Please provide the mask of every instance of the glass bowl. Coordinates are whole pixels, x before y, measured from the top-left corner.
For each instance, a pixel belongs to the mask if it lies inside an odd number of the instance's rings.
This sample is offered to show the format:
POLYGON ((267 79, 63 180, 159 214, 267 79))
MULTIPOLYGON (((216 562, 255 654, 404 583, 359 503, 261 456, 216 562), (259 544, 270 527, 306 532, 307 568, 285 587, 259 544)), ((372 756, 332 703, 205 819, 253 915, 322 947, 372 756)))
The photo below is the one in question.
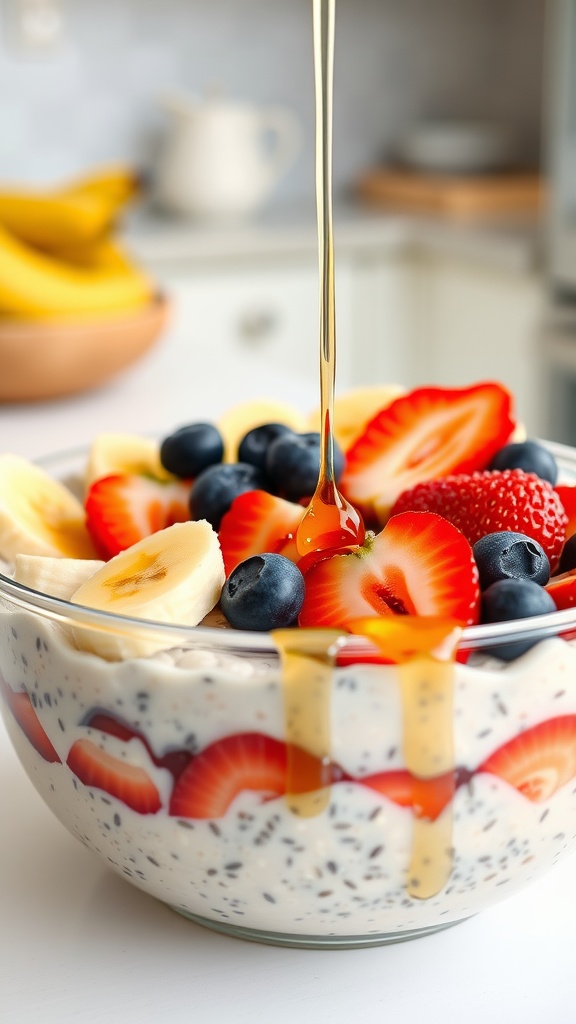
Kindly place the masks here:
MULTIPOLYGON (((452 925, 518 891, 575 849, 576 834, 576 608, 518 622, 464 629, 455 664, 424 659, 416 664, 425 684, 441 679, 444 702, 441 718, 431 716, 423 734, 438 768, 418 775, 408 757, 404 666, 379 663, 373 645, 363 637, 345 636, 333 649, 335 664, 312 653, 303 676, 306 708, 327 726, 324 749, 313 732, 296 747, 285 675, 273 636, 209 627, 190 628, 142 622, 87 609, 33 591, 0 574, 0 701, 8 731, 20 760, 43 799, 69 831, 122 877, 196 922, 239 937, 284 945, 337 948, 367 946, 412 938, 452 925), (151 656, 111 662, 77 648, 78 636, 104 632, 127 635, 159 650, 151 656), (294 787, 293 757, 300 757, 301 783, 294 787), (322 716, 313 702, 321 691, 322 716)), ((82 472, 84 452, 45 459, 43 466, 67 481, 82 472)), ((576 481, 576 451, 551 444, 566 482, 576 481)))

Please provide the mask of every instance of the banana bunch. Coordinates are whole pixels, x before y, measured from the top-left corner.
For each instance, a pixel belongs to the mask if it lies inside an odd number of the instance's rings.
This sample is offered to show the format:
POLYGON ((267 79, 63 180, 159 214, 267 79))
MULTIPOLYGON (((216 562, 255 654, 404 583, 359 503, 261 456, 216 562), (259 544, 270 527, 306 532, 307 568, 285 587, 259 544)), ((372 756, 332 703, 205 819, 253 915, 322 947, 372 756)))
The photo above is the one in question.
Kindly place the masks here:
POLYGON ((123 208, 138 192, 139 184, 134 174, 121 168, 111 168, 94 175, 85 177, 64 188, 45 193, 20 191, 0 191, 0 318, 35 320, 89 317, 139 309, 150 302, 154 289, 147 275, 135 265, 114 238, 114 229, 123 208))

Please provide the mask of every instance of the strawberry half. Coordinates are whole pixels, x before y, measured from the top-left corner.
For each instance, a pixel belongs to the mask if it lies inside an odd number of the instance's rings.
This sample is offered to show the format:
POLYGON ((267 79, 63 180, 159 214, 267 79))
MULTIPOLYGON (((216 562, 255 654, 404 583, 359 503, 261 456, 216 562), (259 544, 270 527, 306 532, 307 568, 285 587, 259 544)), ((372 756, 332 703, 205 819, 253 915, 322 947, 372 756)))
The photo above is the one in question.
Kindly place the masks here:
POLYGON ((14 691, 1 679, 1 689, 7 705, 20 728, 36 751, 46 761, 52 763, 62 763, 60 758, 44 729, 34 709, 29 695, 26 691, 18 692, 14 691))
POLYGON ((110 558, 156 532, 177 523, 184 522, 190 519, 189 502, 190 482, 161 482, 146 476, 127 474, 116 474, 99 479, 89 489, 85 504, 88 529, 98 550, 105 559, 110 558))
POLYGON ((553 718, 525 731, 501 747, 478 768, 478 772, 488 772, 504 780, 533 802, 542 802, 551 798, 556 791, 576 777, 576 714, 553 718))
POLYGON ((495 453, 507 443, 514 429, 511 394, 497 383, 485 383, 463 389, 420 388, 398 398, 371 420, 364 432, 347 453, 347 464, 340 486, 343 494, 366 515, 384 523, 394 502, 400 494, 421 481, 435 479, 457 472, 471 472, 486 467, 495 453))
POLYGON ((176 779, 180 776, 189 763, 193 755, 191 751, 185 748, 177 748, 170 750, 160 757, 155 754, 146 736, 114 715, 100 711, 90 711, 82 724, 91 729, 97 730, 107 735, 111 735, 126 742, 136 738, 145 746, 151 759, 156 766, 167 769, 176 779))
POLYGON ((304 627, 345 627, 354 619, 371 616, 404 615, 437 616, 470 625, 478 621, 479 607, 478 574, 470 546, 460 532, 440 516, 432 513, 408 513, 393 517, 377 537, 368 539, 362 547, 352 548, 348 554, 338 554, 316 563, 305 575, 306 595, 298 623, 304 627))
POLYGON ((256 490, 242 494, 234 500, 229 510, 223 517, 219 532, 219 539, 222 550, 227 577, 243 561, 249 557, 267 552, 285 554, 292 538, 302 520, 304 512, 301 506, 272 495, 262 490, 256 490))
POLYGON ((140 814, 155 814, 161 809, 161 803, 159 793, 150 777, 143 768, 131 765, 124 761, 112 756, 87 738, 76 741, 71 747, 66 763, 75 776, 87 787, 99 789, 116 798, 140 814))
POLYGON ((422 483, 401 495, 392 509, 393 515, 411 510, 436 512, 444 517, 462 532, 472 546, 483 536, 494 532, 507 531, 524 533, 542 545, 553 567, 557 561, 564 542, 567 517, 559 497, 550 484, 533 474, 528 474, 521 470, 506 470, 445 477, 441 480, 422 483))
POLYGON ((566 537, 569 538, 576 533, 576 486, 564 485, 559 485, 554 488, 559 497, 567 516, 566 537))
POLYGON ((425 779, 419 778, 404 770, 399 770, 380 773, 356 780, 361 784, 369 787, 400 806, 411 808, 417 817, 434 821, 453 797, 456 787, 456 776, 453 771, 434 778, 425 779))
MULTIPOLYGON (((249 790, 259 793, 264 800, 282 796, 287 792, 289 750, 285 743, 258 733, 247 733, 228 736, 211 744, 192 760, 176 784, 171 799, 169 813, 174 816, 199 819, 211 819, 224 816, 235 798, 243 791, 249 790)), ((296 780, 295 792, 311 792, 343 777, 337 766, 326 766, 317 758, 298 747, 293 747, 291 763, 296 780)))
POLYGON ((558 610, 563 610, 571 608, 576 605, 576 569, 552 578, 545 588, 554 601, 558 610))

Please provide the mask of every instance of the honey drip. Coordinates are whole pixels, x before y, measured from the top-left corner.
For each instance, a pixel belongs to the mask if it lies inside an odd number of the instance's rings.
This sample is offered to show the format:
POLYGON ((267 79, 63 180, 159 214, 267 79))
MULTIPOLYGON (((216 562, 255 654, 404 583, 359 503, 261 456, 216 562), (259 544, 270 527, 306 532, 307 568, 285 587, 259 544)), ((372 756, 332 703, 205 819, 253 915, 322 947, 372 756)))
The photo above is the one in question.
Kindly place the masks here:
POLYGON ((329 803, 332 778, 331 753, 331 692, 335 659, 342 633, 329 630, 288 630, 273 631, 272 636, 281 657, 287 749, 287 780, 286 799, 291 812, 301 817, 313 817, 322 812, 329 803))
MULTIPOLYGON (((431 655, 419 656, 399 667, 400 688, 402 697, 404 730, 403 747, 406 768, 415 776, 426 779, 452 772, 452 797, 455 789, 453 723, 454 666, 452 662, 439 661, 431 655)), ((452 798, 435 821, 415 816, 411 856, 407 874, 407 893, 414 898, 427 899, 442 891, 452 871, 453 803, 452 798)))
POLYGON ((334 47, 335 23, 335 0, 313 0, 314 57, 316 106, 316 181, 320 282, 320 380, 321 402, 321 450, 320 473, 317 489, 297 531, 296 542, 299 554, 303 556, 314 551, 363 543, 365 532, 361 516, 338 491, 334 468, 333 414, 336 366, 336 331, 332 184, 334 47))

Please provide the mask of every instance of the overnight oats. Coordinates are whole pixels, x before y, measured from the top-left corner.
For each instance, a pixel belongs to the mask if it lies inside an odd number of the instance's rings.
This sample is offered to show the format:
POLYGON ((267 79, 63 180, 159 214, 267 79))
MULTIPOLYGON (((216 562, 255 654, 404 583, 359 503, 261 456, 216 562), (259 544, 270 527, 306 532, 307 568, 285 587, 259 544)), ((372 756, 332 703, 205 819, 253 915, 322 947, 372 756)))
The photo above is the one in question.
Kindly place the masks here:
POLYGON ((12 456, 0 456, 0 554, 7 566, 0 579, 0 688, 4 718, 18 756, 40 794, 68 830, 126 880, 202 924, 247 938, 307 946, 361 946, 408 938, 458 922, 519 890, 573 850, 576 836, 576 541, 576 451, 521 439, 507 390, 491 383, 460 389, 369 389, 336 400, 336 471, 340 490, 366 532, 360 543, 330 543, 302 554, 298 534, 318 472, 321 448, 316 421, 286 407, 247 405, 214 424, 194 424, 157 443, 142 437, 101 435, 88 454, 57 457, 39 467, 12 456))

